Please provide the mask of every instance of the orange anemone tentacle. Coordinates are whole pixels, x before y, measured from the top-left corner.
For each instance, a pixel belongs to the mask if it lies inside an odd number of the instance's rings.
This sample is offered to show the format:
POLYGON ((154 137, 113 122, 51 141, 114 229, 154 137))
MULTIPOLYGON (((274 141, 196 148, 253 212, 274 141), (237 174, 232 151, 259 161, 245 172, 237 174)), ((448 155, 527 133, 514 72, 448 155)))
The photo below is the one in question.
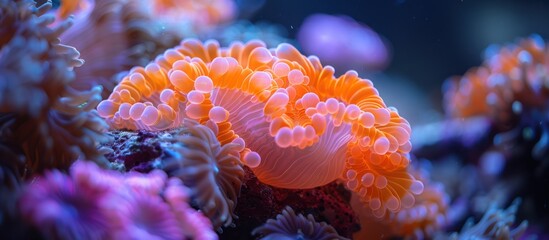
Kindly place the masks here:
POLYGON ((284 43, 273 49, 266 49, 264 42, 233 43, 229 48, 222 48, 214 41, 185 40, 178 46, 166 52, 144 68, 140 67, 134 68, 120 83, 109 98, 99 104, 98 111, 113 128, 161 130, 180 126, 185 118, 191 118, 203 124, 217 126, 217 137, 221 144, 235 143, 239 145, 241 161, 250 167, 262 182, 278 187, 300 189, 317 187, 341 178, 347 181, 348 188, 359 193, 377 215, 384 215, 386 210, 395 212, 404 207, 412 207, 415 195, 420 194, 424 186, 408 172, 411 129, 408 122, 392 108, 387 107, 370 80, 360 78, 355 71, 350 71, 339 77, 334 76, 334 69, 329 66, 323 66, 317 57, 305 57, 295 47, 284 43))

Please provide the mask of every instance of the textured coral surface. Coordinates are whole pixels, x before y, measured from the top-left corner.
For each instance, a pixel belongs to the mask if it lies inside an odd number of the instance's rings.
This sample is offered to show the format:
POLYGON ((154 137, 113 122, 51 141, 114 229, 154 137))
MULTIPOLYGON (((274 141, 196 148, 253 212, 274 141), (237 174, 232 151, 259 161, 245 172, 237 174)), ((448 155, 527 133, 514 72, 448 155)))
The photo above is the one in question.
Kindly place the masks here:
MULTIPOLYGON (((515 239, 548 238, 549 223, 547 184, 549 180, 549 48, 540 34, 503 45, 488 46, 482 64, 446 81, 441 92, 431 95, 439 109, 421 103, 428 102, 426 89, 414 90, 408 79, 396 81, 392 65, 380 74, 393 53, 396 66, 409 55, 415 58, 405 63, 408 68, 419 68, 423 63, 437 61, 425 74, 438 78, 437 71, 460 61, 452 55, 431 59, 444 32, 436 32, 438 42, 421 51, 414 28, 396 27, 409 43, 407 52, 401 46, 390 48, 395 39, 391 32, 375 32, 379 25, 360 22, 363 17, 375 19, 372 9, 392 1, 382 1, 360 11, 360 16, 336 16, 324 14, 294 17, 293 12, 326 8, 321 0, 307 7, 285 1, 219 0, 84 0, 64 1, 0 0, 0 239, 398 239, 515 239), (280 22, 262 21, 270 12, 277 12, 280 22), (418 114, 427 124, 414 123, 418 116, 403 117, 418 114), (293 29, 298 17, 304 22, 299 29, 293 29), (409 109, 399 112, 392 104, 409 109)), ((424 17, 419 9, 401 15, 412 16, 413 25, 438 22, 424 17)), ((396 1, 393 8, 402 10, 418 4, 413 1, 396 1)), ((329 3, 331 13, 348 2, 329 3)), ((459 9, 480 3, 460 1, 459 9)), ((533 15, 545 9, 541 2, 535 11, 524 11, 533 15)), ((384 17, 385 25, 392 25, 394 17, 384 17)), ((482 38, 483 33, 469 34, 471 39, 482 38)), ((514 24, 502 24, 511 34, 514 24)), ((500 34, 484 29, 490 37, 500 34)))
POLYGON ((262 41, 252 41, 244 44, 237 42, 224 49, 215 41, 200 42, 195 40, 184 40, 179 46, 167 51, 145 67, 136 67, 125 76, 108 99, 99 104, 98 111, 113 128, 160 130, 181 126, 185 118, 190 118, 218 129, 218 139, 222 144, 235 143, 241 145, 241 161, 250 167, 263 183, 285 188, 310 188, 320 186, 340 178, 346 179, 348 188, 359 193, 378 217, 383 217, 387 211, 393 212, 413 206, 414 195, 421 193, 423 185, 406 171, 409 161, 407 153, 412 149, 409 140, 411 131, 408 122, 398 115, 397 111, 386 106, 370 80, 361 79, 354 70, 336 78, 332 66, 323 67, 317 57, 304 57, 292 45, 282 44, 275 49, 267 49, 262 41))

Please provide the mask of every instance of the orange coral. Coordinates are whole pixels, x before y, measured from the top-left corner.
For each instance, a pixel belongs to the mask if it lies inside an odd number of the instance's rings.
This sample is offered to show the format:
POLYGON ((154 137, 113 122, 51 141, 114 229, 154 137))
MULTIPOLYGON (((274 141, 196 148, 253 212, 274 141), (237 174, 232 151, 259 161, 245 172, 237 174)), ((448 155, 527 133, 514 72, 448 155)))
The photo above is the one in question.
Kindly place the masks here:
MULTIPOLYGON (((359 216, 361 229, 353 234, 353 239, 390 239, 394 238, 399 239, 432 239, 436 237, 446 225, 447 221, 449 204, 449 197, 445 192, 442 184, 431 182, 427 182, 424 191, 415 198, 414 207, 401 209, 398 213, 391 213, 382 218, 372 215, 376 213, 370 208, 365 207, 358 199, 356 193, 351 199, 351 204, 354 210, 359 216)), ((423 178, 418 178, 422 181, 429 181, 423 178)))
POLYGON ((497 49, 490 48, 487 50, 496 50, 494 54, 488 55, 482 66, 470 70, 462 77, 454 77, 446 84, 445 99, 446 110, 450 116, 459 118, 482 115, 487 116, 498 122, 507 123, 514 113, 519 113, 523 105, 534 107, 543 106, 549 93, 548 84, 549 79, 544 76, 549 69, 549 49, 539 35, 521 40, 517 45, 510 45, 497 49))
POLYGON ((392 222, 393 233, 397 236, 403 236, 409 239, 418 239, 433 238, 437 232, 441 230, 446 225, 450 198, 446 193, 442 184, 430 181, 427 173, 423 172, 419 169, 414 169, 415 176, 425 184, 425 188, 423 192, 416 197, 416 202, 412 208, 403 210, 389 217, 392 222))
POLYGON ((229 48, 221 48, 215 40, 202 43, 196 40, 185 40, 177 47, 168 50, 145 67, 135 67, 121 81, 109 98, 98 105, 98 111, 113 128, 161 130, 180 126, 184 118, 190 118, 207 125, 217 125, 219 141, 223 144, 236 143, 240 146, 242 162, 250 167, 262 182, 282 188, 311 188, 329 183, 339 178, 345 178, 349 188, 357 192, 380 214, 386 210, 397 211, 402 207, 411 207, 414 202, 414 195, 421 193, 423 185, 407 172, 408 154, 411 148, 409 140, 411 130, 407 121, 400 116, 395 109, 386 106, 370 80, 360 78, 356 72, 350 71, 336 78, 332 66, 322 66, 318 58, 302 56, 291 44, 281 44, 275 49, 267 49, 263 42, 234 43, 229 48))

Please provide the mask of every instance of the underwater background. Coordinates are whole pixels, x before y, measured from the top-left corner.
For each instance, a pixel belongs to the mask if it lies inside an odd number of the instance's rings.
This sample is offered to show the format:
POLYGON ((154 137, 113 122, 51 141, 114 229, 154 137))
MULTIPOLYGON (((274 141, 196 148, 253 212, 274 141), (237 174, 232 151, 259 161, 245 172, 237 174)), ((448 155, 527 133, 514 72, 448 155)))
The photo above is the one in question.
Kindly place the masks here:
POLYGON ((0 0, 0 239, 549 239, 549 45, 549 2, 538 0, 373 1, 161 0, 68 0, 62 1, 0 0))

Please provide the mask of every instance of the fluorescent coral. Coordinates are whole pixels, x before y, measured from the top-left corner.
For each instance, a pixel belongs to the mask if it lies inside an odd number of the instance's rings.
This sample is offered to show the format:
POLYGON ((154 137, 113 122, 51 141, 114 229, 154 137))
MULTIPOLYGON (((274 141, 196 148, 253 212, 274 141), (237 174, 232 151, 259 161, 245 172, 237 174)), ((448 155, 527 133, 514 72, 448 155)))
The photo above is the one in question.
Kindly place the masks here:
POLYGON ((50 238, 61 239, 77 239, 81 238, 92 239, 105 239, 109 233, 114 231, 119 227, 115 223, 120 222, 119 216, 104 206, 112 189, 106 188, 100 185, 88 185, 88 182, 76 182, 69 176, 63 174, 56 170, 46 173, 44 177, 36 180, 29 186, 25 190, 19 202, 19 208, 23 218, 37 228, 41 229, 42 234, 50 238))
POLYGON ((32 1, 0 1, 2 16, 0 20, 0 95, 0 138, 22 149, 26 159, 26 175, 49 168, 67 168, 79 156, 100 162, 105 160, 96 148, 96 143, 104 139, 103 133, 106 128, 104 121, 96 115, 94 108, 100 99, 101 86, 96 86, 83 90, 77 90, 68 86, 74 79, 73 68, 82 65, 83 61, 78 58, 79 52, 72 47, 61 44, 58 38, 71 24, 70 19, 51 28, 49 26, 54 20, 53 16, 43 14, 51 7, 51 3, 46 3, 37 8, 32 1), (27 96, 33 96, 32 101, 28 101, 27 96))
MULTIPOLYGON (((546 228, 547 210, 543 199, 547 199, 547 191, 540 191, 548 182, 546 176, 549 171, 547 158, 549 154, 547 116, 548 84, 548 63, 549 49, 541 37, 536 34, 528 38, 519 40, 513 44, 508 44, 501 47, 491 46, 486 50, 485 59, 481 66, 471 69, 462 77, 455 77, 447 82, 444 88, 446 112, 450 121, 460 122, 463 130, 478 126, 473 119, 481 119, 488 124, 480 138, 463 139, 465 144, 457 155, 462 157, 462 161, 471 162, 478 166, 480 181, 475 187, 479 192, 469 198, 477 199, 469 206, 477 213, 487 211, 486 199, 501 205, 507 203, 516 195, 521 196, 528 204, 525 208, 532 223, 541 224, 546 228)), ((445 143, 440 141, 433 146, 438 149, 444 149, 445 143)), ((442 150, 440 155, 457 154, 442 150)), ((457 149, 457 145, 452 144, 452 149, 457 149)), ((423 148, 422 152, 433 152, 423 148)))
POLYGON ((450 116, 458 118, 481 115, 489 117, 494 121, 504 126, 508 125, 514 116, 519 115, 523 108, 532 108, 545 106, 548 92, 547 86, 548 56, 548 50, 542 38, 536 35, 530 38, 521 40, 518 44, 505 46, 501 48, 493 47, 488 49, 486 59, 483 65, 470 70, 462 77, 454 77, 445 84, 445 103, 446 111, 450 116))
POLYGON ((194 40, 185 40, 177 47, 169 50, 145 67, 136 67, 124 78, 108 99, 101 102, 98 107, 99 114, 114 128, 160 130, 181 126, 183 118, 191 118, 208 125, 217 125, 219 141, 223 144, 234 143, 240 145, 242 162, 252 168, 260 180, 271 185, 286 188, 310 188, 323 185, 345 176, 349 188, 361 194, 379 216, 384 215, 386 210, 396 212, 402 207, 412 207, 415 195, 421 193, 423 185, 407 172, 410 128, 406 120, 399 116, 395 109, 386 107, 371 81, 359 78, 356 72, 350 71, 338 78, 333 77, 334 68, 322 66, 317 58, 302 56, 292 45, 282 44, 275 49, 267 49, 262 42, 235 43, 228 48, 220 48, 217 42, 211 41, 204 43, 194 40))
POLYGON ((425 185, 424 191, 416 197, 416 201, 413 207, 409 209, 404 209, 395 214, 391 218, 391 223, 395 236, 403 236, 410 239, 419 239, 432 238, 435 234, 443 229, 447 222, 447 217, 450 200, 449 196, 445 193, 443 184, 429 181, 425 174, 417 173, 423 175, 417 178, 423 181, 425 185))
MULTIPOLYGON (((515 239, 534 233, 545 234, 548 228, 549 143, 548 100, 549 48, 537 34, 511 45, 489 47, 482 65, 448 81, 444 87, 445 121, 415 128, 414 153, 411 140, 412 125, 403 116, 418 114, 433 122, 432 109, 408 102, 407 111, 397 111, 385 97, 415 98, 409 84, 399 84, 402 91, 381 75, 419 72, 415 62, 400 63, 417 55, 416 44, 430 38, 394 38, 414 28, 389 30, 369 11, 343 9, 350 17, 315 14, 315 8, 292 8, 298 5, 278 5, 286 1, 241 0, 36 0, 0 0, 0 236, 7 239, 397 239, 515 239), (356 19, 367 21, 389 35, 398 53, 387 73, 375 72, 386 68, 391 54, 386 40, 356 19), (480 217, 478 224, 468 221, 460 233, 446 234, 458 230, 468 216, 480 217), (515 202, 506 210, 494 210, 507 204, 518 195, 526 204, 515 202), (414 43, 407 53, 401 42, 414 43), (365 78, 362 72, 370 73, 375 82, 365 78), (301 28, 293 28, 305 18, 301 28)), ((423 6, 411 17, 413 25, 439 22, 422 13, 423 6)), ((438 78, 444 64, 425 71, 438 78)), ((392 8, 407 9, 416 3, 398 2, 392 8)), ((345 4, 327 5, 332 13, 345 4)), ((429 51, 416 58, 428 63, 429 51)), ((437 36, 431 50, 445 38, 437 36)))
POLYGON ((168 239, 175 240, 183 238, 183 234, 175 215, 170 208, 159 195, 154 195, 141 191, 136 191, 130 199, 126 202, 118 203, 123 205, 120 209, 120 214, 126 218, 122 221, 129 223, 124 225, 125 228, 118 234, 117 239, 127 238, 130 239, 168 239))
POLYGON ((212 224, 208 218, 201 213, 190 207, 189 203, 189 189, 183 185, 179 179, 175 178, 169 179, 164 193, 164 197, 174 211, 182 229, 184 229, 186 236, 195 239, 207 240, 212 239, 218 239, 217 234, 211 230, 212 224))
POLYGON ((163 168, 169 175, 181 178, 184 183, 192 189, 191 195, 195 198, 200 208, 212 221, 215 226, 229 226, 235 217, 233 212, 236 205, 238 196, 244 175, 244 171, 239 160, 239 151, 241 148, 238 144, 232 143, 226 144, 222 146, 217 139, 217 131, 213 131, 207 127, 191 121, 187 121, 176 140, 181 144, 173 146, 174 150, 172 157, 164 161, 163 168))
POLYGON ((290 240, 291 239, 302 239, 331 240, 335 239, 342 240, 347 239, 338 235, 336 230, 332 227, 323 222, 319 223, 315 221, 314 217, 311 214, 306 217, 301 214, 296 215, 294 211, 291 207, 287 206, 282 212, 281 214, 277 215, 276 219, 270 219, 263 225, 251 231, 254 235, 258 234, 262 235, 261 239, 265 240, 284 239, 290 240))
POLYGON ((416 162, 410 170, 418 180, 422 181, 425 185, 423 192, 415 197, 415 201, 412 207, 402 209, 398 212, 389 214, 381 218, 365 206, 358 200, 358 196, 354 196, 351 200, 351 205, 359 217, 361 224, 361 230, 353 234, 354 239, 369 239, 391 237, 409 239, 432 239, 440 233, 447 226, 450 198, 446 193, 443 185, 439 183, 431 181, 426 168, 422 167, 416 162))
POLYGON ((210 222, 205 216, 188 206, 187 188, 177 179, 168 179, 165 173, 159 170, 146 174, 132 172, 124 174, 118 172, 103 170, 93 163, 78 161, 71 168, 70 175, 66 175, 56 170, 49 171, 43 176, 30 183, 24 190, 18 203, 19 211, 24 219, 41 232, 46 238, 63 239, 181 239, 185 237, 207 239, 217 239, 210 222))

